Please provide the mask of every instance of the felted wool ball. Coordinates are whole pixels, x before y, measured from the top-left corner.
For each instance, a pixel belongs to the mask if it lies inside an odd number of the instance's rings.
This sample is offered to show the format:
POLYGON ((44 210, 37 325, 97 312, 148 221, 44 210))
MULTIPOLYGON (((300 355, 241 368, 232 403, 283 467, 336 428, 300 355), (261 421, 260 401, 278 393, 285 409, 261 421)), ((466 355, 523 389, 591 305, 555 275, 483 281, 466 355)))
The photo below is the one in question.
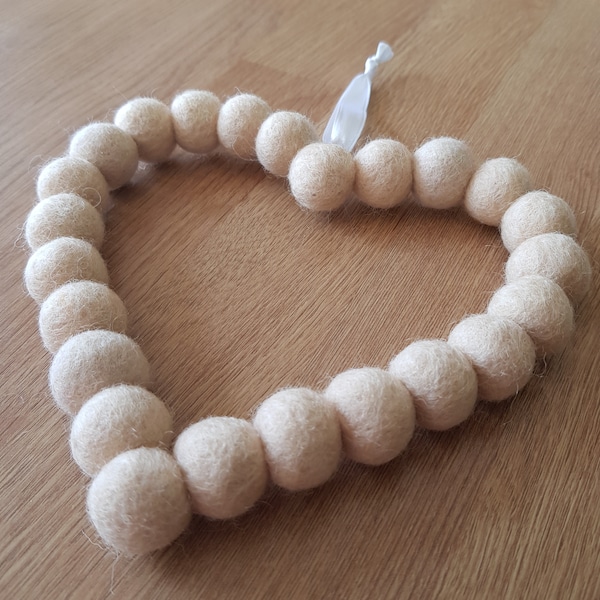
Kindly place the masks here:
POLYGON ((415 405, 417 424, 427 429, 440 431, 449 429, 461 423, 472 414, 477 398, 477 376, 470 362, 464 354, 443 340, 418 340, 409 345, 392 360, 388 368, 391 374, 399 378, 407 388, 412 396, 415 405))
POLYGON ((106 266, 99 252, 90 244, 83 240, 67 237, 60 237, 38 248, 29 259, 25 268, 24 279, 28 292, 36 302, 41 303, 57 288, 69 282, 81 280, 88 280, 108 284, 109 276, 106 266))
POLYGON ((64 193, 75 194, 83 198, 102 212, 107 208, 109 200, 109 189, 106 180, 100 171, 91 163, 83 159, 66 156, 55 159, 44 166, 40 172, 37 181, 37 195, 39 200, 43 200, 51 196, 64 193))
POLYGON ((127 314, 124 304, 114 291, 104 284, 90 281, 76 281, 62 286, 50 294, 41 307, 39 317, 40 334, 45 347, 51 352, 56 352, 68 338, 84 331, 95 329, 108 330, 122 333, 126 330, 127 322, 127 314))
POLYGON ((310 210, 319 211, 331 211, 340 207, 350 195, 353 188, 355 172, 355 165, 352 155, 341 147, 335 144, 313 143, 301 149, 296 155, 290 165, 288 177, 292 194, 299 205, 310 210))
POLYGON ((471 362, 477 375, 478 383, 478 394, 481 399, 496 402, 512 396, 525 386, 532 376, 536 355, 534 343, 524 330, 512 320, 487 314, 477 314, 466 318, 453 328, 448 339, 448 343, 465 354, 471 362))
POLYGON ((509 318, 518 324, 527 332, 534 342, 539 356, 553 355, 563 350, 572 337, 575 328, 574 311, 568 298, 559 285, 550 280, 538 275, 533 275, 520 278, 502 287, 495 292, 488 305, 487 312, 492 315, 509 318))
POLYGON ((138 148, 132 137, 114 124, 106 123, 91 123, 76 132, 70 141, 69 152, 70 156, 87 160, 96 166, 105 178, 110 189, 116 189, 127 183, 134 175, 138 166, 138 148))
POLYGON ((130 100, 117 111, 114 118, 115 125, 130 135, 136 143, 140 160, 151 163, 165 162, 169 158, 175 147, 175 138, 173 124, 169 107, 157 99, 146 97, 141 97, 130 100))
POLYGON ((202 154, 210 152, 218 146, 219 141, 217 133, 217 122, 221 105, 219 98, 209 91, 189 90, 176 95, 171 105, 171 110, 176 141, 179 146, 189 152, 202 154))
POLYGON ((89 202, 74 194, 65 193, 48 197, 38 203, 29 214, 25 226, 25 237, 30 248, 34 250, 55 239, 62 237, 69 237, 83 239, 89 242, 97 248, 101 246, 104 236, 104 222, 101 215, 89 202))
POLYGON ((527 239, 518 246, 509 257, 505 267, 506 281, 510 283, 515 281, 519 278, 530 275, 540 275, 557 283, 563 290, 572 302, 579 303, 583 298, 589 289, 591 281, 591 265, 589 259, 583 249, 569 236, 559 233, 546 233, 527 239))
POLYGON ((417 198, 422 205, 429 208, 446 209, 459 205, 463 199, 468 184, 476 168, 475 160, 469 147, 463 141, 447 137, 443 137, 429 140, 415 151, 413 161, 413 188, 417 198))
POLYGON ((514 251, 518 245, 527 239, 545 233, 557 232, 572 236, 577 234, 577 225, 574 213, 567 203, 558 197, 541 190, 527 193, 514 202, 507 210, 502 219, 500 226, 501 236, 504 244, 509 252, 514 251))
POLYGON ((173 439, 173 424, 171 416, 165 404, 149 391, 137 386, 120 385, 104 389, 85 402, 72 424, 70 439, 71 452, 74 460, 86 474, 93 476, 109 461, 122 452, 143 446, 148 447, 168 447, 173 439))
POLYGON ((279 111, 272 114, 264 121, 259 130, 255 142, 257 158, 263 167, 268 171, 279 177, 284 177, 288 175, 290 163, 299 150, 305 146, 316 141, 318 137, 314 126, 307 117, 295 112, 279 111))
POLYGON ((504 214, 512 203, 531 189, 530 177, 528 172, 516 159, 506 158, 489 159, 479 167, 471 179, 465 195, 465 208, 468 214, 481 223, 492 226, 499 226, 504 214))
POLYGON ((219 140, 223 147, 231 153, 243 159, 252 159, 256 158, 255 141, 260 127, 270 114, 271 110, 267 103, 259 97, 249 94, 239 94, 228 99, 221 107, 217 122, 217 131, 219 140))
POLYGON ((90 330, 71 337, 60 348, 54 357, 49 370, 49 383, 52 394, 58 406, 69 414, 76 414, 84 402, 103 389, 120 384, 137 385, 147 387, 151 380, 150 365, 137 344, 130 338, 122 334, 101 330, 90 330))
POLYGON ((92 483, 87 493, 87 509, 90 518, 104 542, 115 550, 128 556, 146 554, 169 545, 184 531, 191 519, 191 509, 182 475, 176 462, 170 454, 160 448, 136 448, 118 455, 104 466, 92 483))
POLYGON ((191 499, 194 512, 216 519, 226 519, 235 517, 247 511, 262 496, 268 481, 268 470, 261 441, 257 432, 248 421, 229 417, 214 417, 205 419, 189 427, 178 436, 174 449, 174 455, 183 473, 191 499))
POLYGON ((331 404, 325 401, 321 394, 306 388, 283 389, 268 398, 259 406, 254 416, 253 423, 263 443, 266 459, 272 480, 281 487, 293 491, 305 490, 322 484, 334 474, 340 459, 342 446, 340 427, 335 409, 331 404))
POLYGON ((412 154, 402 143, 389 139, 378 139, 370 142, 360 149, 354 157, 355 167, 354 192, 362 202, 374 208, 387 209, 397 205, 404 201, 410 193, 412 186, 412 154))
POLYGON ((325 399, 332 403, 338 414, 342 433, 343 447, 348 457, 357 462, 369 465, 379 465, 389 461, 399 455, 411 439, 415 425, 415 410, 410 394, 402 382, 384 370, 373 368, 360 368, 342 372, 333 379, 325 391, 325 399))

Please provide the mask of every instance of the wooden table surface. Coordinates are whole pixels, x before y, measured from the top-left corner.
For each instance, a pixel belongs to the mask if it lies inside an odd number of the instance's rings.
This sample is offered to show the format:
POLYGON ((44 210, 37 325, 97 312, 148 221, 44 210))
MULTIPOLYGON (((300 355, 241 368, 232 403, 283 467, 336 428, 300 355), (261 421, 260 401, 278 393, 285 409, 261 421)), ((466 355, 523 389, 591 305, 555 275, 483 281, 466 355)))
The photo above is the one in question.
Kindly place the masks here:
MULTIPOLYGON (((596 268, 599 259, 600 3, 596 0, 417 0, 332 3, 320 1, 148 1, 0 0, 2 135, 0 139, 1 366, 0 589, 1 598, 600 598, 600 419, 599 298, 597 280, 577 312, 578 334, 563 355, 540 367, 535 378, 516 398, 497 405, 479 403, 472 419, 448 433, 418 432, 401 457, 378 469, 345 462, 330 483, 301 495, 271 490, 252 512, 233 522, 212 522, 198 517, 172 548, 130 561, 103 548, 84 511, 87 480, 68 456, 69 421, 53 404, 45 379, 50 360, 37 335, 37 305, 23 292, 22 271, 28 256, 21 227, 35 200, 35 175, 44 161, 64 153, 70 133, 92 119, 109 119, 122 101, 141 94, 167 100, 187 88, 210 89, 224 98, 240 90, 257 93, 275 108, 303 111, 322 128, 339 95, 382 38, 392 45, 397 56, 378 72, 365 136, 398 138, 414 149, 427 137, 449 135, 469 141, 478 157, 512 156, 528 167, 535 183, 568 200, 577 213, 581 240, 596 268)), ((265 396, 286 385, 323 386, 336 372, 359 365, 383 366, 411 340, 445 336, 465 314, 483 311, 493 290, 501 285, 506 254, 496 230, 476 224, 461 212, 426 211, 412 202, 390 212, 374 213, 353 202, 326 218, 298 210, 282 181, 265 175, 258 164, 178 155, 167 165, 140 171, 136 184, 116 193, 103 249, 114 287, 130 310, 130 334, 138 340, 154 367, 156 393, 173 409, 177 431, 209 414, 245 417, 265 396)))

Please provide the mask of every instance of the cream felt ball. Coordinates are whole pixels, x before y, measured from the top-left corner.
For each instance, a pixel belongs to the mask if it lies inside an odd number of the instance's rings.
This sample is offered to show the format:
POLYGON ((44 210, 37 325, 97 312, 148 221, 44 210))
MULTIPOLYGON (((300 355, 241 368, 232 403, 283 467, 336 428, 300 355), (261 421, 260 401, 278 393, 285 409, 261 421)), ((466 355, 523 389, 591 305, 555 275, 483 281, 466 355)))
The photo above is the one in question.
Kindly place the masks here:
POLYGON ((175 137, 172 119, 169 107, 157 99, 146 97, 140 97, 131 100, 122 106, 116 113, 114 119, 115 125, 130 135, 136 143, 140 160, 150 163, 157 163, 167 161, 175 147, 175 137))
POLYGON ((249 94, 239 94, 228 99, 221 107, 217 122, 217 131, 219 140, 223 147, 231 153, 243 159, 252 159, 256 158, 255 141, 260 127, 270 114, 271 110, 266 102, 257 96, 249 94))
POLYGON ((25 268, 24 277, 25 284, 30 295, 36 302, 40 303, 44 301, 50 293, 66 283, 81 280, 88 280, 108 284, 109 276, 106 265, 98 251, 89 243, 83 240, 67 237, 62 237, 51 241, 38 248, 29 259, 25 268))
POLYGON ((492 226, 499 226, 503 216, 512 203, 531 189, 530 177, 527 169, 514 159, 508 158, 498 158, 488 160, 479 167, 471 179, 466 191, 464 205, 468 214, 481 223, 492 226))
POLYGON ((453 328, 448 339, 448 343, 465 354, 473 365, 478 381, 478 394, 481 399, 495 402, 504 400, 516 394, 531 378, 535 364, 536 354, 534 343, 524 330, 512 320, 487 314, 479 314, 467 317, 453 328))
POLYGON ((120 384, 127 384, 147 387, 151 381, 150 365, 138 345, 130 338, 122 334, 101 330, 90 330, 69 338, 54 356, 49 372, 49 381, 51 392, 58 406, 67 413, 75 415, 86 401, 103 389, 120 384))
POLYGON ((590 287, 592 271, 589 259, 584 250, 570 236, 559 233, 546 233, 527 239, 518 246, 509 257, 505 267, 506 283, 511 283, 522 277, 530 275, 540 275, 557 283, 563 290, 572 302, 578 303, 583 299, 590 287))
POLYGON ((221 519, 233 518, 244 513, 262 496, 268 481, 268 471, 261 440, 256 430, 248 421, 229 417, 212 417, 191 425, 178 436, 174 449, 174 455, 182 470, 191 499, 193 511, 210 518, 221 519))
POLYGON ((253 423, 262 441, 271 477, 275 484, 290 491, 299 491, 309 489, 322 484, 334 474, 340 460, 342 447, 340 426, 334 406, 325 401, 321 394, 307 388, 292 388, 279 391, 264 401, 257 410, 254 416, 253 423))
POLYGON ((290 166, 288 177, 292 194, 301 207, 316 211, 331 211, 339 208, 352 193, 355 173, 355 165, 352 155, 337 144, 313 143, 301 149, 294 158, 290 166))
POLYGON ((217 132, 217 122, 221 105, 219 98, 211 92, 198 90, 187 90, 177 95, 172 102, 171 110, 176 142, 180 147, 189 152, 203 154, 213 151, 219 144, 217 132))
POLYGON ((106 180, 98 168, 86 160, 69 156, 64 156, 51 161, 42 168, 37 179, 37 194, 39 201, 52 196, 64 193, 71 193, 80 196, 102 212, 108 207, 109 199, 109 189, 106 180))
POLYGON ((522 196, 509 207, 502 218, 500 229, 503 242, 508 251, 512 252, 525 240, 540 234, 556 232, 572 236, 577 234, 577 225, 574 213, 567 203, 558 197, 541 190, 536 190, 522 196))
POLYGON ((535 343, 538 356, 544 356, 556 354, 563 350, 572 338, 575 329, 574 310, 568 298, 559 285, 550 280, 538 275, 533 275, 520 278, 498 289, 490 300, 487 310, 489 314, 510 319, 519 324, 529 335, 535 343))
POLYGON ((342 433, 343 447, 348 457, 357 462, 369 465, 379 465, 391 460, 400 454, 408 444, 414 431, 415 423, 415 411, 411 396, 402 382, 384 370, 373 368, 361 368, 346 371, 339 374, 332 380, 324 393, 326 400, 332 403, 338 414, 342 433))
POLYGON ((122 334, 126 330, 127 322, 127 312, 123 303, 114 291, 104 284, 90 281, 77 281, 63 285, 49 295, 40 308, 39 321, 40 334, 45 347, 52 352, 56 352, 68 338, 87 330, 97 329, 114 331, 122 334))
POLYGON ((77 131, 71 139, 69 149, 69 156, 87 160, 96 166, 105 178, 110 189, 116 189, 127 183, 133 176, 137 170, 139 157, 137 146, 132 137, 114 124, 106 123, 92 123, 77 131))
POLYGON ((266 170, 279 177, 284 177, 288 175, 290 163, 299 150, 305 146, 316 141, 318 137, 314 126, 307 117, 296 112, 284 111, 279 111, 270 115, 261 126, 256 137, 256 152, 258 160, 266 170))
POLYGON ((471 363, 465 355, 444 340, 418 340, 404 348, 390 363, 388 368, 391 374, 401 380, 412 395, 415 406, 417 423, 427 429, 440 431, 449 429, 461 423, 471 415, 476 404, 478 387, 477 376, 471 363))
POLYGON ((368 143, 357 152, 354 158, 355 166, 354 193, 362 202, 374 208, 387 209, 402 203, 409 195, 412 187, 412 155, 408 148, 398 141, 387 139, 377 139, 368 143))
POLYGON ((70 446, 73 459, 86 474, 93 476, 109 461, 122 452, 143 446, 148 447, 158 446, 167 448, 173 440, 173 425, 172 418, 165 404, 152 393, 138 386, 120 385, 103 389, 87 401, 81 408, 72 423, 70 438, 70 446))
POLYGON ((129 556, 149 553, 169 545, 184 531, 191 519, 191 507, 181 472, 173 457, 161 448, 143 448, 130 450, 118 455, 105 465, 90 485, 87 496, 87 509, 90 518, 104 542, 115 550, 129 556))
POLYGON ((75 194, 65 193, 48 197, 38 203, 29 213, 25 226, 25 238, 31 249, 35 250, 41 246, 57 238, 68 237, 83 239, 89 242, 98 248, 102 245, 105 228, 101 214, 88 202, 75 194))
POLYGON ((413 188, 418 201, 427 208, 446 209, 459 205, 462 201, 469 181, 476 168, 475 160, 469 147, 463 141, 447 137, 443 137, 429 140, 415 151, 413 161, 413 188))

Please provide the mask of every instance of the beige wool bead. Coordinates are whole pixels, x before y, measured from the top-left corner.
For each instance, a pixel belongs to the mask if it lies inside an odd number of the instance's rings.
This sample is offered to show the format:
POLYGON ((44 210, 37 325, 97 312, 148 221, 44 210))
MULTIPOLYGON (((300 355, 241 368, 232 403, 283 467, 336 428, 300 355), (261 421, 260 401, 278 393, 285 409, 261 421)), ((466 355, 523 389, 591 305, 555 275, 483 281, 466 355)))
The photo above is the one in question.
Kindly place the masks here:
POLYGON ((477 376, 468 358, 461 352, 443 340, 430 339, 416 341, 406 347, 390 362, 389 369, 390 373, 401 380, 412 395, 415 406, 417 423, 427 429, 440 431, 449 429, 461 423, 471 415, 476 404, 478 387, 477 376))
POLYGON ((387 209, 397 205, 406 200, 412 189, 412 154, 402 143, 389 139, 377 139, 368 143, 357 152, 354 158, 355 166, 354 193, 362 202, 374 208, 381 209, 387 209))
POLYGON ((174 455, 184 475, 194 511, 210 518, 221 519, 233 518, 246 512, 264 493, 268 480, 268 471, 261 440, 256 430, 248 421, 229 417, 214 417, 205 419, 190 426, 178 436, 174 449, 174 455))
POLYGON ((103 218, 96 209, 88 202, 75 194, 63 193, 43 199, 29 213, 25 226, 25 237, 30 248, 34 250, 55 239, 62 237, 69 237, 83 239, 89 242, 97 248, 101 246, 103 241, 105 228, 103 218))
POLYGON ((79 158, 89 161, 97 167, 105 178, 110 189, 116 189, 129 182, 137 170, 139 157, 137 146, 132 137, 114 124, 106 123, 92 123, 77 131, 70 140, 69 153, 71 157, 79 158))
POLYGON ((217 124, 221 103, 218 97, 209 91, 193 90, 187 90, 177 95, 171 105, 171 110, 176 141, 179 146, 189 152, 203 154, 213 151, 219 145, 219 139, 217 133, 217 124))
POLYGON ((30 295, 36 302, 41 303, 55 290, 66 283, 81 280, 88 280, 108 284, 109 276, 106 265, 98 251, 89 243, 83 240, 67 237, 62 237, 51 241, 38 248, 29 259, 25 268, 24 277, 25 284, 30 295))
POLYGON ((529 334, 536 346, 538 356, 549 356, 561 352, 571 340, 575 330, 574 311, 568 298, 559 285, 550 280, 538 275, 533 275, 520 278, 502 287, 495 292, 488 305, 487 312, 492 315, 511 319, 519 325, 529 334))
POLYGON ((256 158, 255 141, 260 127, 270 114, 271 110, 267 103, 259 97, 249 94, 239 94, 228 99, 221 107, 217 122, 217 130, 219 141, 226 150, 240 158, 249 160, 256 158))
POLYGON ((105 465, 90 485, 87 496, 87 509, 90 518, 104 542, 118 552, 130 556, 146 554, 169 545, 184 531, 191 519, 191 509, 182 475, 173 457, 164 450, 157 448, 136 448, 118 455, 105 465))
POLYGON ((101 212, 105 211, 108 207, 110 198, 108 185, 102 173, 91 163, 86 160, 69 156, 65 156, 53 160, 44 166, 40 172, 37 181, 37 196, 40 201, 52 196, 65 193, 74 194, 86 200, 101 212))
POLYGON ((540 234, 556 232, 572 236, 577 234, 577 225, 574 213, 567 203, 558 197, 541 190, 536 190, 523 195, 509 207, 502 218, 500 229, 502 240, 509 253, 513 251, 525 240, 540 234))
POLYGON ((414 431, 415 423, 415 410, 411 396, 402 382, 384 370, 373 368, 361 368, 346 371, 339 374, 331 381, 324 394, 327 401, 331 402, 337 411, 342 433, 343 447, 348 457, 357 462, 369 465, 379 465, 391 460, 400 454, 408 444, 414 431))
POLYGON ((413 161, 413 189, 418 200, 424 207, 439 209, 447 209, 459 205, 463 200, 468 183, 476 168, 475 160, 468 145, 463 141, 447 137, 443 137, 429 140, 415 151, 413 161))
POLYGON ((481 399, 496 402, 504 400, 514 395, 525 386, 532 376, 536 355, 534 343, 524 330, 512 320, 487 314, 477 314, 465 318, 452 329, 448 339, 448 343, 465 354, 471 362, 477 375, 478 383, 478 394, 481 399))
POLYGON ((560 286, 572 302, 578 304, 584 297, 590 288, 592 271, 589 259, 584 250, 570 236, 559 233, 546 233, 527 239, 518 246, 510 256, 505 266, 506 283, 511 283, 522 277, 532 275, 539 275, 555 282, 560 286))
POLYGON ((465 195, 465 208, 468 214, 481 223, 492 226, 499 226, 503 216, 512 203, 531 189, 530 177, 528 171, 516 159, 506 158, 489 159, 479 167, 471 179, 465 195))
POLYGON ((126 329, 127 323, 127 314, 124 304, 114 291, 104 284, 90 281, 77 281, 63 285, 49 295, 41 306, 39 317, 40 334, 45 347, 51 352, 56 352, 67 339, 81 332, 94 329, 107 330, 123 333, 126 329))
POLYGON ((340 207, 352 193, 355 174, 355 164, 351 154, 336 144, 313 143, 301 149, 294 158, 290 166, 288 177, 292 194, 301 207, 315 211, 331 211, 340 207))
POLYGON ((93 476, 108 462, 117 455, 128 450, 140 447, 161 447, 168 448, 173 438, 173 425, 172 418, 165 404, 152 393, 138 386, 120 385, 102 390, 87 401, 73 420, 70 437, 70 446, 73 459, 86 474, 93 476))
POLYGON ((49 383, 54 400, 63 411, 73 415, 77 413, 85 401, 103 389, 120 384, 137 385, 147 387, 151 381, 150 365, 137 344, 130 338, 122 334, 101 330, 90 330, 69 338, 54 356, 49 372, 49 383))
POLYGON ((332 476, 337 468, 341 455, 342 445, 340 427, 334 407, 325 401, 320 394, 307 388, 293 388, 281 390, 268 398, 259 406, 254 416, 253 423, 262 441, 271 477, 275 484, 290 491, 301 491, 321 485, 332 476))
POLYGON ((149 163, 159 163, 168 160, 175 147, 175 137, 172 118, 169 107, 157 99, 146 97, 140 97, 131 100, 122 106, 116 113, 114 119, 115 125, 130 135, 136 143, 140 160, 149 163))
POLYGON ((314 126, 307 117, 295 112, 279 111, 273 113, 264 121, 259 130, 255 142, 257 158, 263 167, 271 173, 279 177, 284 177, 288 175, 290 163, 299 150, 309 144, 317 141, 318 137, 314 126))

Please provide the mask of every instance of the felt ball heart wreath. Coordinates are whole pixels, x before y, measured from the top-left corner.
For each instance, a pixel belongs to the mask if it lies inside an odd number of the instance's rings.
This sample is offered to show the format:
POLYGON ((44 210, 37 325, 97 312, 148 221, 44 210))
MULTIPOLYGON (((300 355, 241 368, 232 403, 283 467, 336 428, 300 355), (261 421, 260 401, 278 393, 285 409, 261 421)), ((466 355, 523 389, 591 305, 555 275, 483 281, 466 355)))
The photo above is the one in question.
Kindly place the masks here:
POLYGON ((193 512, 215 519, 231 519, 247 511, 263 494, 269 481, 289 491, 307 490, 325 482, 335 471, 342 455, 365 465, 380 465, 393 459, 405 449, 417 425, 434 431, 452 428, 469 417, 478 399, 497 402, 513 396, 531 379, 536 359, 562 352, 574 333, 574 308, 590 287, 590 261, 575 240, 577 222, 567 202, 545 191, 533 190, 527 170, 513 158, 495 158, 478 164, 469 147, 460 140, 445 137, 428 140, 413 153, 398 140, 374 139, 352 154, 365 121, 372 77, 378 65, 392 57, 389 48, 383 44, 342 96, 320 143, 314 125, 298 112, 272 111, 265 101, 251 94, 238 94, 223 102, 209 91, 189 90, 177 95, 169 106, 153 98, 134 98, 116 112, 113 123, 91 123, 73 134, 67 154, 44 165, 36 182, 39 201, 27 217, 25 235, 32 252, 25 271, 26 288, 40 306, 39 325, 44 346, 54 355, 49 374, 51 392, 58 406, 73 417, 70 440, 73 459, 92 479, 87 498, 88 514, 105 543, 126 555, 144 554, 168 545, 185 530, 193 512), (259 405, 250 420, 228 417, 208 417, 188 427, 174 439, 172 418, 165 404, 150 391, 150 366, 138 344, 127 335, 127 314, 123 302, 109 286, 109 274, 99 251, 104 237, 104 214, 109 206, 109 192, 129 182, 141 162, 156 163, 168 160, 176 146, 192 153, 211 153, 219 147, 234 157, 259 161, 268 173, 287 179, 292 196, 307 211, 335 211, 352 195, 377 210, 396 207, 412 194, 423 206, 439 210, 460 206, 477 221, 498 228, 509 254, 505 284, 492 296, 485 313, 466 317, 453 328, 447 340, 422 340, 409 344, 384 368, 356 368, 335 375, 325 390, 287 388, 276 392, 259 405))

